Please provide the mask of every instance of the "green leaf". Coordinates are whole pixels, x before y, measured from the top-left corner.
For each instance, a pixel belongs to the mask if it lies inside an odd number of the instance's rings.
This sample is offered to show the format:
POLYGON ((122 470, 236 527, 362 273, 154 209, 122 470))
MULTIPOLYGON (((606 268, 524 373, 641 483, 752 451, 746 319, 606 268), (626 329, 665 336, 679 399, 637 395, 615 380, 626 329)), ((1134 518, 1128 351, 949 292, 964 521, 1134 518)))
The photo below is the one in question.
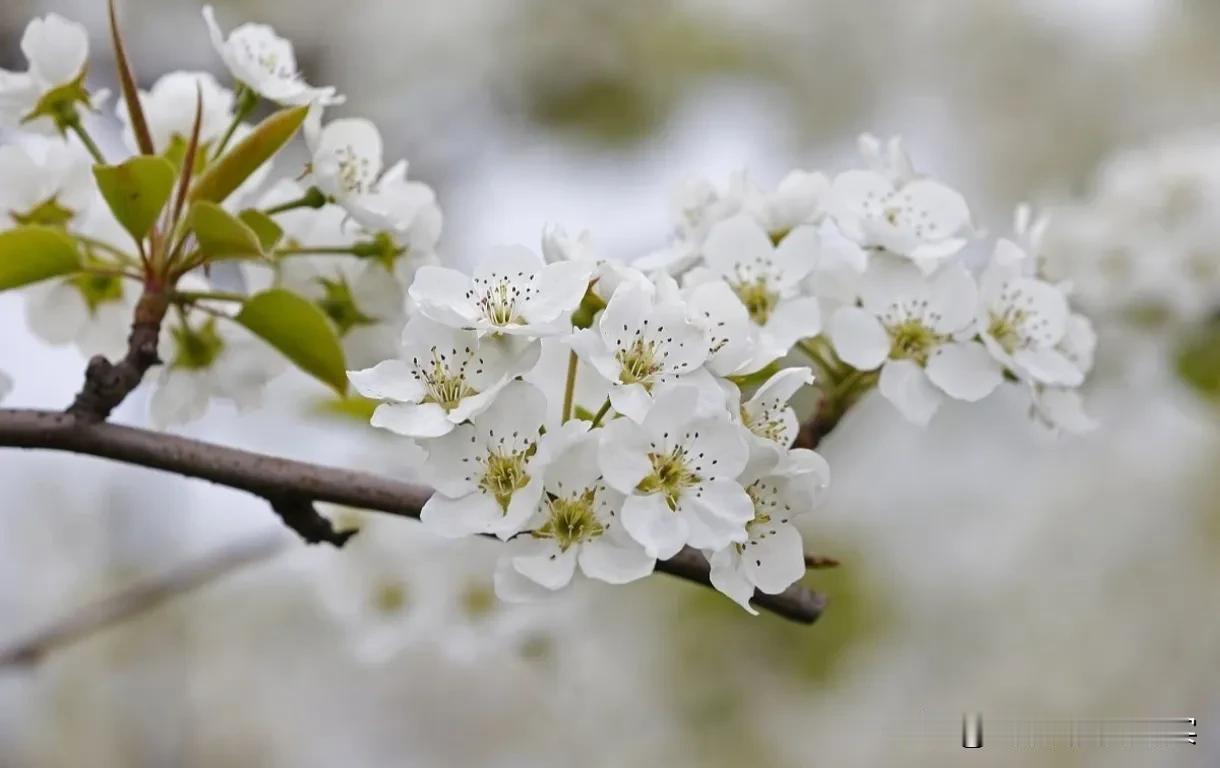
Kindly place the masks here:
POLYGON ((212 164, 196 181, 190 195, 190 201, 203 200, 221 203, 287 143, 301 126, 308 112, 308 107, 300 106, 281 110, 271 115, 254 129, 240 142, 212 164))
POLYGON ((80 268, 81 257, 74 241, 62 231, 42 226, 24 226, 0 233, 0 291, 11 289, 73 272, 80 268))
POLYGON ((269 216, 263 212, 256 209, 246 209, 239 214, 239 218, 256 234, 264 252, 272 250, 284 236, 284 229, 269 216))
POLYGON ((197 201, 192 205, 189 215, 189 227, 194 233, 202 251, 210 260, 232 258, 262 257, 263 251, 258 234, 249 226, 214 203, 206 201, 197 201))
POLYGON ((100 191, 117 220, 136 241, 142 241, 152 228, 172 192, 176 173, 172 164, 164 158, 149 156, 136 156, 119 165, 112 166, 94 165, 94 174, 100 191))
POLYGON ((346 363, 338 335, 324 314, 313 303, 298 295, 282 289, 273 289, 253 296, 247 301, 235 320, 275 348, 299 368, 332 388, 342 396, 347 390, 346 363))
POLYGON ((1177 361, 1177 368, 1180 376, 1201 394, 1209 398, 1220 401, 1220 318, 1195 331, 1180 348, 1177 361))

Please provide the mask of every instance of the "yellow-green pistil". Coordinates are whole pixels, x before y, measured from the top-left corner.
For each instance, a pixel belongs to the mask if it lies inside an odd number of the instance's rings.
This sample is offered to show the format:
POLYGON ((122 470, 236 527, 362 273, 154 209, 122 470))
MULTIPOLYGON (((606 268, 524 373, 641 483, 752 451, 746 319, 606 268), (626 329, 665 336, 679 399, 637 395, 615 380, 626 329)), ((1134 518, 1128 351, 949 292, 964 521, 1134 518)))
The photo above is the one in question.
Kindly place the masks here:
POLYGON ((615 358, 620 365, 620 381, 624 384, 640 383, 647 389, 651 388, 654 377, 661 371, 663 358, 657 342, 637 338, 627 347, 618 349, 615 353, 615 358))
POLYGON ((479 482, 480 488, 493 496, 506 515, 513 494, 527 485, 531 479, 525 470, 529 453, 528 449, 516 452, 504 454, 493 451, 487 455, 485 472, 479 482))
POLYGON ((761 326, 766 324, 779 299, 778 294, 770 289, 765 278, 759 277, 752 280, 733 283, 732 288, 745 307, 754 323, 761 326))
POLYGON ((945 338, 918 320, 910 319, 888 328, 891 344, 890 358, 895 359, 909 359, 922 366, 926 364, 929 356, 936 346, 944 342, 945 338))
POLYGON ((432 359, 430 366, 419 366, 419 361, 416 361, 418 374, 427 391, 422 402, 439 404, 447 411, 451 410, 459 404, 462 399, 478 394, 477 390, 468 384, 463 372, 455 374, 450 372, 444 355, 435 347, 431 349, 432 359))
POLYGON ((663 493, 669 508, 676 511, 679 499, 684 490, 698 484, 702 479, 688 468, 684 447, 675 447, 670 453, 649 453, 648 457, 653 471, 638 483, 637 490, 644 494, 663 493))
POLYGON ((987 332, 1007 353, 1011 354, 1021 345, 1023 340, 1019 329, 1027 317, 1025 310, 1013 307, 1002 313, 991 313, 987 332))
POLYGON ((605 528, 597 519, 594 511, 596 499, 596 489, 591 488, 578 495, 569 498, 555 497, 547 500, 548 519, 545 524, 533 533, 533 537, 555 540, 561 551, 565 551, 573 545, 596 538, 604 532, 605 528))

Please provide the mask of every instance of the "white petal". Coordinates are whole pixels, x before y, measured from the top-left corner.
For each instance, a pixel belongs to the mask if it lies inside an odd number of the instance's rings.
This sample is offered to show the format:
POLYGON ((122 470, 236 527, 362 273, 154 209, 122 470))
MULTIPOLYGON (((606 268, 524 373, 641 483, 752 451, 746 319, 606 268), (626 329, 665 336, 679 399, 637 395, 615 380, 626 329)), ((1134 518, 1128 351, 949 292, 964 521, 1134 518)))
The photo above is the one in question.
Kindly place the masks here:
POLYGON ((891 344, 886 330, 875 316, 864 310, 854 307, 845 307, 836 311, 831 320, 829 335, 836 353, 841 359, 859 370, 872 370, 878 367, 888 356, 891 344))
POLYGON ((731 279, 736 277, 739 265, 753 266, 769 262, 773 252, 773 247, 768 236, 751 216, 738 215, 718 223, 710 229, 703 247, 704 258, 710 268, 722 277, 731 279))
POLYGON ((744 572, 760 591, 769 594, 778 594, 803 577, 806 572, 802 538, 793 525, 776 524, 769 527, 764 525, 760 531, 753 532, 741 555, 744 572))
POLYGON ((936 349, 930 357, 926 367, 927 377, 948 395, 957 399, 972 402, 982 399, 991 393, 1003 381, 1001 368, 983 345, 977 341, 944 344, 936 349))
POLYGON ((714 553, 710 559, 710 579, 713 586, 753 615, 758 615, 758 611, 749 604, 755 592, 755 586, 745 575, 741 567, 740 558, 734 546, 728 546, 714 553))
POLYGON ((764 334, 772 338, 777 347, 786 352, 800 339, 816 337, 822 330, 821 318, 818 299, 811 297, 799 297, 780 302, 770 316, 763 330, 764 334))
POLYGON ((419 269, 408 292, 411 299, 416 302, 425 315, 435 321, 455 328, 470 327, 478 313, 467 295, 471 285, 470 278, 462 273, 452 269, 434 266, 424 266, 419 269))
POLYGON ((493 579, 496 594, 501 600, 511 603, 525 603, 534 602, 550 596, 552 592, 534 581, 525 577, 513 567, 511 554, 504 554, 498 560, 493 579))
POLYGON ((348 380, 363 397, 380 400, 395 400, 401 402, 417 402, 423 398, 425 391, 423 386, 413 375, 412 369, 402 360, 390 359, 382 362, 371 368, 357 371, 348 371, 348 380))
POLYGON ((739 483, 734 480, 714 479, 703 482, 696 488, 692 503, 706 510, 716 517, 742 526, 753 517, 755 512, 753 502, 739 483))
POLYGON ((1030 349, 1020 348, 1013 353, 1014 362, 1040 383, 1052 385, 1077 386, 1083 382, 1084 376, 1080 369, 1058 350, 1046 348, 1030 349))
POLYGON ((26 318, 32 331, 49 344, 65 344, 76 340, 88 319, 88 308, 79 290, 70 282, 55 282, 32 286, 26 293, 26 318))
POLYGON ((21 49, 30 64, 31 73, 53 86, 63 85, 72 81, 80 74, 85 65, 88 52, 88 33, 81 24, 68 20, 58 14, 52 13, 44 17, 32 20, 27 27, 21 41, 21 49))
POLYGON ((812 384, 814 380, 813 371, 807 367, 792 367, 780 370, 771 376, 755 393, 747 403, 747 408, 751 410, 760 409, 766 405, 773 407, 786 403, 804 386, 812 384))
POLYGON ((926 425, 939 407, 943 396, 929 381, 923 369, 911 360, 890 360, 882 368, 878 386, 880 392, 910 421, 921 426, 926 425))
POLYGON ((650 440, 643 428, 627 419, 617 419, 601 429, 601 441, 598 457, 599 464, 608 485, 623 493, 631 493, 643 478, 653 470, 647 456, 650 447, 650 440))
POLYGON ((632 538, 643 546, 648 556, 660 559, 666 559, 676 554, 686 543, 689 532, 688 524, 683 516, 670 509, 663 494, 629 495, 624 503, 621 515, 623 527, 632 538))
POLYGON ((633 541, 617 543, 603 535, 582 545, 579 557, 579 565, 586 576, 612 584, 622 584, 642 578, 653 572, 655 565, 655 558, 649 556, 640 545, 633 541))
POLYGON ((949 265, 936 274, 929 285, 930 299, 932 305, 939 314, 939 321, 935 323, 933 329, 941 333, 949 334, 957 332, 971 324, 976 317, 978 304, 978 293, 976 284, 969 272, 959 265, 949 265))
POLYGON ((435 534, 447 538, 456 538, 488 532, 502 518, 502 510, 493 498, 477 492, 455 499, 451 499, 439 493, 433 494, 425 504, 421 512, 420 520, 425 528, 435 534))
POLYGON ((547 548, 534 554, 512 557, 512 564, 515 570, 545 588, 554 591, 566 586, 570 583, 577 563, 577 552, 575 548, 570 548, 565 552, 560 552, 557 546, 550 544, 547 548))
POLYGON ((455 423, 448 419, 443 408, 435 403, 420 404, 408 403, 383 403, 375 409, 370 422, 373 427, 382 428, 403 436, 417 438, 435 438, 451 433, 455 423))
POLYGON ((609 398, 615 411, 638 423, 642 423, 653 406, 653 399, 647 390, 639 383, 633 383, 628 385, 614 384, 610 389, 609 398))

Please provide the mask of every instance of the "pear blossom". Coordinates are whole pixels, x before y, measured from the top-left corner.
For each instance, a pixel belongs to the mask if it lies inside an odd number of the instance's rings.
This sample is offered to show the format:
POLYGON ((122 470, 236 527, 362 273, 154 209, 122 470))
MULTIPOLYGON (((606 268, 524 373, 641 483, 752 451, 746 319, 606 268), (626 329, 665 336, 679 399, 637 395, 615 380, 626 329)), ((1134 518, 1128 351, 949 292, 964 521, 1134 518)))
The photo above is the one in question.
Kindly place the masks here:
POLYGON ((507 539, 521 532, 537 508, 543 493, 543 473, 547 457, 538 444, 546 421, 546 399, 538 389, 525 382, 515 381, 504 386, 489 407, 466 423, 427 443, 429 457, 425 465, 425 476, 437 491, 422 508, 421 519, 425 527, 439 535, 452 538, 476 534, 491 534, 507 539))
POLYGON ((739 409, 741 422, 748 432, 751 449, 751 465, 776 464, 798 437, 800 426, 796 413, 789 402, 800 388, 814 383, 813 371, 806 367, 793 367, 779 370, 767 379, 739 409))
POLYGON ((1078 386, 1083 380, 1085 374, 1058 348, 1067 332, 1070 311, 1066 296, 1058 287, 1039 279, 1016 275, 999 265, 994 265, 982 277, 978 324, 980 335, 987 349, 998 362, 1021 377, 1046 385, 1078 386))
POLYGON ((864 248, 883 251, 910 259, 926 273, 934 270, 966 245, 965 233, 970 229, 970 210, 960 193, 934 180, 910 175, 909 164, 899 146, 888 170, 852 170, 839 174, 833 181, 828 206, 833 219, 843 234, 864 248))
POLYGON ((910 422, 926 424, 946 396, 974 402, 990 394, 1001 382, 1001 369, 981 342, 973 340, 978 292, 974 280, 966 270, 958 266, 945 267, 931 277, 925 275, 912 264, 892 258, 874 259, 861 284, 862 307, 841 307, 832 317, 829 336, 839 357, 860 371, 880 370, 879 389, 910 422))
POLYGON ((753 516, 746 525, 747 539, 717 550, 710 557, 710 577, 713 585, 752 614, 758 614, 749 602, 756 590, 768 594, 779 594, 805 575, 803 537, 792 522, 795 517, 815 507, 829 484, 829 467, 820 455, 808 449, 794 449, 779 464, 742 482, 753 505, 753 516))
MULTIPOLYGON (((192 133, 195 119, 197 97, 201 99, 202 109, 200 116, 200 146, 207 147, 223 135, 234 119, 235 93, 220 84, 211 73, 200 71, 175 71, 160 77, 149 90, 140 92, 140 101, 154 146, 158 152, 164 152, 177 144, 184 153, 192 133)), ((125 144, 133 151, 137 149, 130 122, 130 115, 125 101, 121 98, 116 106, 115 114, 123 124, 125 144)))
POLYGON ((28 63, 27 72, 16 72, 0 69, 0 127, 16 127, 43 132, 64 129, 63 119, 75 115, 75 104, 82 101, 89 108, 96 104, 85 90, 82 81, 87 68, 88 34, 84 26, 54 13, 29 21, 21 40, 20 47, 28 63), (58 89, 63 89, 56 105, 44 104, 45 98, 58 89))
MULTIPOLYGON (((163 325, 159 348, 160 355, 165 362, 158 370, 150 403, 150 415, 154 424, 160 428, 192 422, 204 416, 212 399, 232 401, 241 411, 258 406, 267 385, 285 370, 285 362, 271 347, 239 326, 213 314, 195 311, 178 316, 171 314, 163 325)), ((190 274, 179 283, 184 290, 207 289, 207 283, 190 274)))
POLYGON ((34 224, 63 227, 82 220, 95 200, 96 191, 92 173, 92 160, 79 148, 60 141, 30 135, 22 144, 5 144, 0 148, 0 225, 6 228, 20 224, 34 224))
POLYGON ((473 277, 447 267, 425 266, 419 270, 408 293, 424 315, 452 327, 474 329, 480 334, 503 334, 537 337, 565 332, 571 329, 570 317, 583 298, 591 275, 592 265, 574 261, 546 264, 541 256, 522 245, 492 249, 475 268, 473 277))
POLYGON ((624 499, 623 494, 608 487, 598 464, 599 434, 580 422, 570 422, 558 431, 544 437, 545 449, 554 459, 544 470, 544 493, 536 511, 526 525, 529 533, 510 542, 506 557, 512 568, 498 571, 495 583, 498 595, 509 601, 529 600, 541 586, 545 592, 557 590, 569 584, 577 568, 587 577, 615 584, 621 584, 648 576, 655 566, 655 559, 625 532, 618 518, 624 499), (522 578, 533 584, 521 585, 522 578))
POLYGON ((817 232, 811 227, 800 227, 787 234, 776 247, 761 227, 749 217, 737 216, 719 223, 712 228, 703 247, 704 258, 710 271, 729 284, 759 330, 755 369, 783 355, 800 339, 815 336, 822 330, 818 299, 800 294, 801 281, 811 272, 818 250, 817 232))
POLYGON ((727 376, 745 372, 755 360, 766 357, 758 354, 757 338, 760 333, 750 317, 748 309, 738 298, 729 284, 721 280, 713 280, 691 286, 682 292, 689 321, 703 329, 707 339, 709 352, 705 367, 718 376, 727 376))
POLYGON ((373 414, 372 425, 409 437, 430 438, 449 434, 460 424, 479 415, 489 407, 517 369, 512 349, 506 341, 488 337, 481 339, 474 332, 447 327, 421 316, 410 319, 402 334, 401 351, 398 358, 384 361, 371 368, 349 372, 349 379, 360 394, 383 402, 373 414))
POLYGON ((653 557, 661 559, 672 557, 685 545, 718 550, 732 542, 745 542, 745 524, 752 516, 751 501, 736 479, 747 465, 749 450, 741 427, 731 422, 726 415, 704 416, 698 412, 698 393, 689 387, 676 386, 659 396, 641 424, 628 419, 617 419, 605 426, 598 459, 607 485, 627 495, 621 514, 623 528, 653 557))
POLYGON ((213 9, 209 4, 202 11, 213 46, 225 65, 238 83, 261 97, 285 106, 296 106, 316 103, 324 105, 342 104, 344 98, 337 95, 333 87, 310 87, 298 72, 294 50, 291 42, 278 36, 272 28, 264 24, 246 23, 236 28, 226 36, 217 23, 213 9))
POLYGON ((710 352, 710 341, 703 328, 688 319, 686 306, 633 283, 624 283, 615 292, 593 328, 583 329, 572 335, 572 346, 578 355, 611 384, 609 399, 615 411, 641 422, 652 405, 654 397, 662 386, 682 381, 699 387, 705 397, 716 387, 709 373, 702 367, 710 352))

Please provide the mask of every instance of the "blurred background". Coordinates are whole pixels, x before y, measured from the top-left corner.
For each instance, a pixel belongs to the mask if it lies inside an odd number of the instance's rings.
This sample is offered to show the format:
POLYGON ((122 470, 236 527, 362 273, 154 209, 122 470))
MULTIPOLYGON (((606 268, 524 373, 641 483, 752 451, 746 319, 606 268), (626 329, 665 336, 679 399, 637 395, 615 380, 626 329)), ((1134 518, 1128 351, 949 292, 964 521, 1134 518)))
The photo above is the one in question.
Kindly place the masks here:
MULTIPOLYGON (((976 406, 952 403, 924 431, 906 424, 880 398, 868 397, 820 447, 834 471, 829 503, 803 522, 808 550, 843 562, 806 578, 832 602, 813 628, 748 615, 716 593, 660 576, 625 588, 581 587, 550 603, 523 608, 500 605, 490 591, 495 545, 432 542, 406 521, 379 520, 341 552, 305 547, 283 532, 264 504, 227 490, 80 457, 0 453, 0 648, 80 606, 215 550, 264 539, 275 554, 24 668, 0 669, 0 766, 539 766, 866 766, 885 765, 1218 766, 1220 758, 1220 610, 1220 424, 1216 303, 1175 314, 1177 293, 1161 293, 1156 317, 1102 289, 1087 294, 1102 340, 1086 405, 1101 427, 1085 437, 1048 438, 1029 422, 1021 393, 1005 391, 976 406), (1198 746, 963 751, 952 728, 963 711, 1030 719, 1198 716, 1198 746), (945 738, 897 739, 921 721, 949 722, 945 738)), ((1136 262, 1181 227, 1163 203, 1182 186, 1220 188, 1220 162, 1198 148, 1220 140, 1220 5, 1212 0, 943 0, 934 4, 898 0, 448 0, 217 0, 222 26, 261 19, 294 41, 305 76, 349 95, 339 113, 372 117, 383 129, 388 157, 407 156, 413 177, 435 186, 446 217, 441 256, 461 263, 491 243, 536 243, 545 222, 590 232, 604 253, 630 259, 664 243, 671 230, 670 192, 684 179, 702 175, 720 184, 742 167, 767 186, 792 167, 837 171, 853 165, 858 133, 903 134, 917 166, 965 192, 980 226, 1004 235, 1016 204, 1027 200, 1061 214, 1047 249, 1066 277, 1088 286, 1089 269, 1129 276, 1108 254, 1136 262)), ((287 376, 253 415, 218 407, 185 433, 293 457, 408 476, 418 458, 409 446, 318 407, 315 384, 287 376)), ((194 0, 125 0, 121 16, 143 85, 170 69, 220 69, 194 0)), ((73 349, 45 347, 25 331, 21 296, 0 295, 0 365, 17 379, 7 405, 61 407, 77 389, 85 361, 73 349)), ((24 68, 17 42, 28 19, 53 10, 87 24, 93 37, 91 84, 112 84, 103 0, 6 0, 0 7, 0 67, 24 68)), ((1190 247, 1192 286, 1220 275, 1220 240, 1196 233, 1190 247)), ((115 419, 143 424, 148 404, 138 392, 115 419)))

